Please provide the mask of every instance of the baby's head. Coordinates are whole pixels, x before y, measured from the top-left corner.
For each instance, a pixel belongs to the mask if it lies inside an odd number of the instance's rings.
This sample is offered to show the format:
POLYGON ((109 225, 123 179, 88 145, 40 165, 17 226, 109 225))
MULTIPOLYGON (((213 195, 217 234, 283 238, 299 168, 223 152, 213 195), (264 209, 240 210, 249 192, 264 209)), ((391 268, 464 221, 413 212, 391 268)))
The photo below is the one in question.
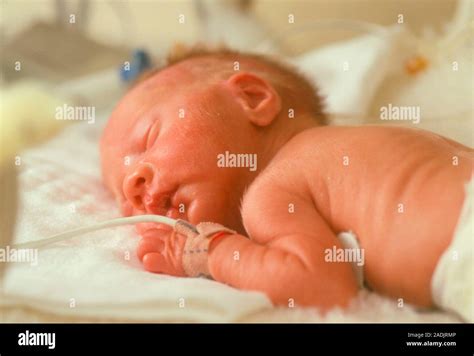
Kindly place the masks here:
POLYGON ((223 50, 214 51, 194 50, 172 56, 167 67, 153 72, 133 87, 119 103, 112 114, 101 139, 101 157, 104 182, 117 198, 124 215, 156 214, 185 219, 191 222, 214 221, 238 230, 242 228, 240 220, 239 205, 244 190, 278 150, 293 136, 304 129, 324 123, 320 99, 311 84, 295 71, 264 57, 223 50), (246 167, 224 167, 220 164, 227 152, 231 154, 254 154, 257 160, 257 170, 246 167))

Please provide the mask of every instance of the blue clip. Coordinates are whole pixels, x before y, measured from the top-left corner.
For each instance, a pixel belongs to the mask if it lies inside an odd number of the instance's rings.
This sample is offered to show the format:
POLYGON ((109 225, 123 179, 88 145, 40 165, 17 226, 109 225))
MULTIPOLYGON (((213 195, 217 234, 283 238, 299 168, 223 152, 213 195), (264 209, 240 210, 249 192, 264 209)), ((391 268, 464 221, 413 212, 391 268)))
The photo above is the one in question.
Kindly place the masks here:
POLYGON ((131 62, 126 66, 122 66, 120 69, 120 76, 123 82, 130 82, 134 80, 144 71, 151 68, 151 62, 150 57, 146 51, 141 49, 133 50, 131 62))

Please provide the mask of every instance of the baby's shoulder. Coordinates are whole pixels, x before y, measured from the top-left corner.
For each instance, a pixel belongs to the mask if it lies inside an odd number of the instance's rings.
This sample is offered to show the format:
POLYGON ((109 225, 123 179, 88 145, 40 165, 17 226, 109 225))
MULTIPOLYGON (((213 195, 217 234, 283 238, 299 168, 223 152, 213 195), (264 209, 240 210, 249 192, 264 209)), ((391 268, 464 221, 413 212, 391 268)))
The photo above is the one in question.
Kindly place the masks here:
MULTIPOLYGON (((282 146, 264 169, 258 173, 258 175, 251 185, 249 190, 254 191, 260 190, 264 187, 275 187, 279 189, 290 190, 298 190, 303 187, 307 174, 307 169, 316 169, 317 163, 314 159, 314 153, 319 150, 318 137, 322 134, 312 129, 309 129, 294 136, 286 144, 282 146)), ((324 151, 321 151, 318 156, 324 155, 324 151)))
POLYGON ((400 157, 404 151, 408 151, 413 143, 419 144, 421 137, 429 135, 421 130, 401 128, 374 126, 319 126, 301 132, 293 137, 284 145, 280 149, 267 166, 260 173, 252 185, 265 185, 269 184, 281 187, 291 187, 295 189, 302 187, 308 179, 313 182, 322 174, 327 175, 338 171, 341 167, 344 157, 350 157, 364 164, 369 165, 375 170, 382 161, 390 161, 390 157, 400 157), (393 155, 393 149, 397 149, 397 154, 393 155))
POLYGON ((343 136, 347 130, 340 127, 323 126, 325 127, 317 127, 305 130, 292 137, 286 144, 282 146, 272 160, 268 167, 267 174, 274 170, 280 171, 283 170, 289 173, 288 168, 301 168, 308 167, 308 163, 311 162, 311 166, 317 165, 318 160, 324 160, 324 158, 333 155, 333 151, 337 151, 342 141, 339 137, 343 136))
POLYGON ((403 136, 414 134, 409 130, 370 126, 356 127, 346 126, 320 126, 300 132, 283 145, 267 166, 258 176, 252 185, 265 185, 269 184, 281 187, 291 187, 296 190, 304 188, 305 183, 309 180, 314 183, 320 175, 328 175, 339 170, 345 156, 351 156, 361 162, 369 163, 377 161, 377 156, 382 156, 385 161, 387 155, 382 152, 390 140, 396 140, 403 136), (369 154, 372 159, 367 159, 369 154))
POLYGON ((391 150, 395 148, 402 151, 408 144, 424 142, 428 144, 439 143, 440 137, 432 133, 418 129, 398 127, 390 127, 365 125, 363 126, 330 126, 316 127, 303 131, 292 138, 287 144, 282 147, 280 151, 275 157, 275 162, 281 160, 285 160, 290 157, 294 159, 308 159, 315 163, 319 161, 327 165, 335 157, 339 163, 340 153, 355 154, 361 154, 365 155, 369 153, 375 156, 381 155, 385 149, 391 150))

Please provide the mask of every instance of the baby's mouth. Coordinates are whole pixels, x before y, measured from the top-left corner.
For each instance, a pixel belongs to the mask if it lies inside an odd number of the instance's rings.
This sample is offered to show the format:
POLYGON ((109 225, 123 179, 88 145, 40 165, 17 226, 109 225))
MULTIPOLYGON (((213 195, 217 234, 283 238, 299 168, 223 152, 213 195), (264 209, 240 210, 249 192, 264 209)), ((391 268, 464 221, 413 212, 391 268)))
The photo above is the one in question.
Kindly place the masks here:
MULTIPOLYGON (((172 204, 171 199, 169 195, 164 196, 162 195, 158 197, 151 195, 147 194, 143 200, 144 209, 146 214, 156 215, 160 215, 168 217, 174 219, 186 219, 185 214, 180 214, 178 207, 172 204)), ((145 223, 155 229, 164 229, 169 230, 169 226, 157 223, 145 223)))
POLYGON ((146 213, 151 214, 158 215, 162 215, 174 218, 173 213, 174 207, 171 206, 171 201, 169 195, 162 195, 158 197, 153 195, 146 194, 143 199, 143 205, 146 213))
MULTIPOLYGON (((153 222, 143 223, 137 224, 136 229, 143 238, 145 235, 152 234, 153 236, 169 234, 173 229, 173 228, 165 224, 153 222)), ((155 215, 160 215, 169 217, 173 218, 171 212, 161 209, 151 207, 147 207, 146 214, 155 215)))
MULTIPOLYGON (((180 219, 187 220, 188 215, 184 212, 180 212, 180 206, 184 204, 179 204, 176 198, 178 194, 177 190, 172 192, 158 194, 151 192, 146 192, 142 198, 142 209, 134 209, 133 215, 143 214, 158 215, 165 216, 176 220, 180 219)), ((137 232, 143 237, 146 235, 157 236, 169 234, 173 230, 170 226, 163 224, 150 222, 148 223, 140 223, 136 225, 137 232)))

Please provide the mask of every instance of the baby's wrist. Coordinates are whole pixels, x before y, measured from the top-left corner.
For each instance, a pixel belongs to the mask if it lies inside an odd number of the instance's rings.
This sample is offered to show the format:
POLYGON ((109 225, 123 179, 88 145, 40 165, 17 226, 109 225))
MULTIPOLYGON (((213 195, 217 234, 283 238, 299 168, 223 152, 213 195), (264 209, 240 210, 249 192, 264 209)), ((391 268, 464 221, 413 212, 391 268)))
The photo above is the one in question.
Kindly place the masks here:
POLYGON ((236 233, 236 232, 218 224, 205 222, 196 225, 197 233, 188 229, 187 228, 186 235, 187 237, 182 256, 182 265, 186 275, 193 277, 204 276, 209 277, 211 276, 208 264, 208 259, 210 251, 225 237, 236 233))
POLYGON ((230 233, 226 231, 222 231, 217 233, 213 236, 211 237, 210 238, 208 249, 208 253, 211 253, 214 248, 226 237, 233 235, 235 233, 230 233))

